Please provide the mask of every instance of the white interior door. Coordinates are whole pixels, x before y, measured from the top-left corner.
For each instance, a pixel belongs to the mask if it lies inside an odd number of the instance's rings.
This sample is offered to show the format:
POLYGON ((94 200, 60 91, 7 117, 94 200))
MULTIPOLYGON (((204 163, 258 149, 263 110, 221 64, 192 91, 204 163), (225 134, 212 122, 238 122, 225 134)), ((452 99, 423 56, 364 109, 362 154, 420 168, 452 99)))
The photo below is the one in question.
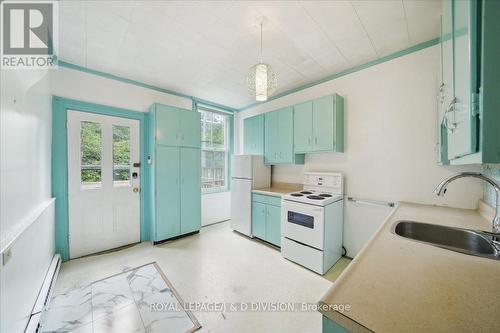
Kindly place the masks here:
POLYGON ((129 119, 68 110, 68 190, 69 236, 70 257, 74 258, 110 249, 140 241, 140 167, 133 164, 139 162, 139 121, 129 119))

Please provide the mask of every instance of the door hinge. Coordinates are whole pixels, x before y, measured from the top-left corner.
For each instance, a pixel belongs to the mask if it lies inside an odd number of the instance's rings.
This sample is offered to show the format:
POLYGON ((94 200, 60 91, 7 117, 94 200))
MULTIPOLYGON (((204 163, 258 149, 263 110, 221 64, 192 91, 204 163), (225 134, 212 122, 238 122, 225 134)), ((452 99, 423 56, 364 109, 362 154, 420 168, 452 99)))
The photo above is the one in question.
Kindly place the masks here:
POLYGON ((477 116, 479 115, 480 107, 480 97, 479 93, 472 93, 471 96, 471 112, 473 117, 477 116))

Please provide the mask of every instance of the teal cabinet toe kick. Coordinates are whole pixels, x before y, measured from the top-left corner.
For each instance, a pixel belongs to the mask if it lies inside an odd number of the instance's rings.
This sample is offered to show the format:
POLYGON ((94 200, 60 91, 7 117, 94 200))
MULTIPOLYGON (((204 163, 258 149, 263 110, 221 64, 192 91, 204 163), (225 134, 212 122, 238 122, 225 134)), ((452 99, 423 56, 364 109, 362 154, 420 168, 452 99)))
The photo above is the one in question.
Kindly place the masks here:
POLYGON ((197 234, 201 231, 197 230, 195 231, 180 235, 169 238, 166 239, 153 241, 153 245, 157 245, 165 243, 171 241, 179 239, 193 235, 197 234))

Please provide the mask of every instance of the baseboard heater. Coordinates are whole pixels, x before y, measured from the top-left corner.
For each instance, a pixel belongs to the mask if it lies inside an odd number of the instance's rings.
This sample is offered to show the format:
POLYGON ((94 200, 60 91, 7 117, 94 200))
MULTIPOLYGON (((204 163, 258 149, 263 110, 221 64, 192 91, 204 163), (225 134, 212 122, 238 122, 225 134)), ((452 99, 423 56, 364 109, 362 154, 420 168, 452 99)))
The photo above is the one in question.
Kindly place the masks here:
POLYGON ((43 311, 48 304, 50 300, 57 278, 61 263, 61 258, 59 254, 55 254, 52 260, 48 270, 34 306, 27 326, 24 333, 36 333, 40 331, 40 322, 43 311))

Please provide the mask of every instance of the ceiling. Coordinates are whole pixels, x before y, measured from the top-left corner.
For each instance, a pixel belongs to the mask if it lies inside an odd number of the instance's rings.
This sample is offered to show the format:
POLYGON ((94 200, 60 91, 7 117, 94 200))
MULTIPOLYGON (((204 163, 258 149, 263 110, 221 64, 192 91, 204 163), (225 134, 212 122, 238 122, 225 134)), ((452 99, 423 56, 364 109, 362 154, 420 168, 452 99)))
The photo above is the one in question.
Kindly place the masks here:
POLYGON ((428 0, 406 0, 366 1, 127 1, 60 1, 60 27, 59 58, 67 62, 205 99, 238 109, 254 101, 245 88, 245 79, 248 69, 259 61, 260 22, 264 19, 263 60, 274 68, 278 76, 278 88, 275 94, 286 91, 406 48, 438 37, 442 1, 428 0))

